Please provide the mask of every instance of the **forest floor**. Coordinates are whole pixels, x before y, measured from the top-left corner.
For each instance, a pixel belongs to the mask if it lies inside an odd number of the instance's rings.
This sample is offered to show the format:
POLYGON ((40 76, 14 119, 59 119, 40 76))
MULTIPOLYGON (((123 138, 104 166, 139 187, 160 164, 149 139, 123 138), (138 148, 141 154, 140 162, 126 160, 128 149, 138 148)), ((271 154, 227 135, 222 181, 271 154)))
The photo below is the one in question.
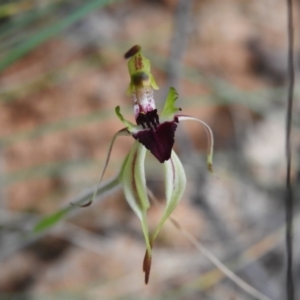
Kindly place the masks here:
MULTIPOLYGON (((142 265, 145 248, 141 227, 137 218, 130 209, 121 190, 86 208, 78 208, 77 213, 62 221, 52 229, 35 236, 26 237, 38 220, 72 201, 77 195, 95 185, 100 174, 111 138, 123 126, 114 113, 114 108, 119 104, 127 118, 133 120, 131 98, 125 94, 130 80, 124 53, 133 45, 140 44, 152 63, 152 71, 161 90, 155 92, 158 109, 162 108, 169 84, 174 82, 179 93, 178 102, 184 113, 200 118, 211 126, 215 137, 214 173, 210 174, 205 167, 206 135, 198 124, 188 123, 177 132, 175 148, 185 167, 188 182, 185 194, 174 214, 175 218, 206 247, 247 282, 274 300, 282 300, 284 293, 284 221, 283 200, 285 181, 285 123, 287 64, 286 8, 284 1, 251 1, 231 0, 195 1, 187 12, 176 13, 177 1, 132 1, 117 1, 94 11, 60 33, 33 48, 30 52, 18 59, 0 74, 0 169, 1 173, 0 232, 0 299, 162 299, 252 299, 248 294, 233 284, 204 257, 195 248, 171 223, 166 223, 154 248, 153 262, 149 284, 145 287, 142 265), (183 63, 178 74, 169 74, 170 64, 175 64, 176 49, 182 52, 176 57, 183 63)), ((58 1, 55 10, 24 28, 17 28, 12 35, 3 36, 0 30, 0 60, 15 51, 24 41, 53 23, 58 22, 85 2, 58 1)), ((117 174, 134 139, 122 137, 116 142, 104 181, 117 174)), ((148 185, 160 201, 164 202, 164 184, 160 166, 148 155, 146 164, 148 185)), ((294 106, 295 122, 293 150, 299 154, 299 103, 294 106)), ((161 214, 161 208, 153 207, 149 210, 148 220, 150 228, 154 228, 161 214)), ((299 236, 295 236, 295 270, 300 277, 299 236)), ((42 1, 28 1, 30 10, 39 12, 43 10, 42 1)), ((299 160, 296 155, 293 165, 293 176, 299 177, 299 160)), ((4 27, 20 17, 18 13, 3 21, 4 27)), ((296 53, 298 53, 298 36, 296 31, 296 53)))

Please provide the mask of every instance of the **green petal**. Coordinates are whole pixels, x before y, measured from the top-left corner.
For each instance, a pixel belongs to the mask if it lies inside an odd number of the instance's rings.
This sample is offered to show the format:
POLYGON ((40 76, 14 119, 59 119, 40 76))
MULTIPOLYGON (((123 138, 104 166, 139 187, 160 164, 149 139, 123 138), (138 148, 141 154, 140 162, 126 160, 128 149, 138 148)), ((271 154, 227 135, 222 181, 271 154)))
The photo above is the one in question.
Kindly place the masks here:
POLYGON ((145 173, 144 165, 145 157, 147 150, 145 147, 138 142, 135 142, 132 148, 123 165, 120 178, 120 181, 123 187, 125 197, 128 203, 134 212, 138 217, 140 219, 148 253, 151 257, 151 248, 148 228, 146 216, 147 211, 150 205, 147 192, 145 173))
POLYGON ((139 128, 140 127, 132 123, 124 118, 120 111, 120 106, 118 106, 115 108, 115 112, 118 117, 123 123, 127 128, 130 133, 134 133, 138 132, 139 128))
POLYGON ((163 110, 160 116, 160 118, 164 120, 165 121, 171 121, 174 119, 174 115, 180 111, 182 109, 175 107, 175 103, 178 98, 178 94, 174 87, 170 87, 166 102, 164 106, 163 110))
POLYGON ((174 151, 172 151, 171 158, 164 163, 165 173, 165 183, 166 203, 166 207, 162 217, 160 221, 152 238, 153 243, 162 227, 165 222, 169 217, 178 204, 181 199, 185 189, 186 185, 186 177, 184 169, 180 160, 174 151))

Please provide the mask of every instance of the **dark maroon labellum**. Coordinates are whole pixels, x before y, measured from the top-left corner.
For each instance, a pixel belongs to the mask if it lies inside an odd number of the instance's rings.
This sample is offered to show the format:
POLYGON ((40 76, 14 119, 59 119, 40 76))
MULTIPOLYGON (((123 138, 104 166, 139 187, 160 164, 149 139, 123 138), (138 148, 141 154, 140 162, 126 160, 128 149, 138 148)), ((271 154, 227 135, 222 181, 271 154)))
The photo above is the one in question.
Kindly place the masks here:
POLYGON ((170 159, 172 150, 174 143, 174 138, 175 132, 177 127, 178 119, 174 119, 174 121, 168 121, 160 124, 158 119, 157 110, 147 112, 146 114, 140 113, 136 120, 138 125, 139 123, 144 129, 133 135, 133 137, 146 147, 161 163, 170 159))

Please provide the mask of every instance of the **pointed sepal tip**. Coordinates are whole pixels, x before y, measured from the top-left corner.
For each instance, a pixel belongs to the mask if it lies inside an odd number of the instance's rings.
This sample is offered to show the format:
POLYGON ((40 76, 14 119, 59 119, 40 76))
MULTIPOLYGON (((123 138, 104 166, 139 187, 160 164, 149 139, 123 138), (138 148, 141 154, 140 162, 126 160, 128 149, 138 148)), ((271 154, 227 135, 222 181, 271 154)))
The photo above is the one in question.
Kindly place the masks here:
POLYGON ((151 255, 150 255, 148 250, 146 248, 146 250, 143 262, 143 271, 145 274, 145 284, 147 285, 149 281, 151 266, 152 259, 151 255))

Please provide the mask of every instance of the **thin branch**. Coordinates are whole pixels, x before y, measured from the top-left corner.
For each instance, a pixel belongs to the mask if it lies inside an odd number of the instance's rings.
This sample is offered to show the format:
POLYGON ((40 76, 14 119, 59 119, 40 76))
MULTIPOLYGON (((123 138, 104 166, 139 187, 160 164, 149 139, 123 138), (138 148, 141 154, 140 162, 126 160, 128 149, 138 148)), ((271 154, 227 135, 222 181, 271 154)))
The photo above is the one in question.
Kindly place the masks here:
MULTIPOLYGON (((64 219, 64 218, 73 214, 79 213, 83 211, 82 209, 78 209, 78 206, 82 205, 91 198, 95 190, 95 187, 92 188, 88 189, 81 194, 69 200, 65 206, 52 214, 42 218, 38 218, 34 215, 30 215, 30 223, 27 225, 26 223, 22 225, 22 229, 25 230, 25 235, 23 230, 19 235, 13 235, 9 242, 8 242, 0 246, 0 263, 8 257, 32 243, 45 234, 47 230, 64 219), (59 218, 53 219, 54 215, 59 215, 59 218), (70 205, 70 201, 74 204, 76 205, 70 205), (27 230, 28 227, 31 230, 27 230), (35 230, 32 232, 32 228, 35 230), (31 223, 35 223, 35 225, 31 223)), ((118 177, 113 179, 102 183, 98 188, 97 195, 99 200, 102 199, 107 199, 105 196, 113 192, 120 186, 119 183, 118 177)), ((4 210, 0 210, 0 217, 2 212, 4 210)), ((30 214, 26 214, 27 216, 30 214)), ((0 225, 4 226, 3 224, 0 225)))
POLYGON ((189 232, 182 228, 174 218, 170 217, 170 221, 199 251, 199 252, 203 255, 212 263, 223 273, 237 285, 246 292, 250 295, 259 300, 270 300, 270 298, 263 294, 259 291, 244 281, 228 268, 215 256, 205 247, 192 235, 189 232))
POLYGON ((293 266, 293 234, 292 230, 293 224, 293 196, 291 174, 291 137, 292 115, 293 102, 294 82, 294 59, 293 48, 294 44, 293 19, 293 11, 292 0, 287 0, 288 28, 288 75, 289 79, 288 90, 288 96, 287 100, 288 102, 286 118, 286 157, 287 163, 286 186, 285 204, 286 212, 286 243, 287 259, 286 282, 286 291, 288 300, 294 300, 294 289, 293 266))
POLYGON ((174 29, 171 44, 170 54, 168 62, 167 73, 168 81, 167 86, 173 86, 177 88, 181 72, 182 65, 182 61, 185 50, 190 29, 192 12, 193 0, 179 0, 177 4, 176 10, 174 14, 174 29))
MULTIPOLYGON (((181 226, 173 217, 170 217, 169 220, 193 245, 197 248, 202 255, 203 255, 223 273, 237 285, 246 292, 250 295, 256 299, 261 300, 270 300, 272 299, 263 294, 247 283, 235 274, 216 257, 205 247, 191 234, 183 228, 181 226)), ((151 191, 148 188, 147 192, 149 196, 153 201, 156 205, 161 206, 159 202, 151 191)))

